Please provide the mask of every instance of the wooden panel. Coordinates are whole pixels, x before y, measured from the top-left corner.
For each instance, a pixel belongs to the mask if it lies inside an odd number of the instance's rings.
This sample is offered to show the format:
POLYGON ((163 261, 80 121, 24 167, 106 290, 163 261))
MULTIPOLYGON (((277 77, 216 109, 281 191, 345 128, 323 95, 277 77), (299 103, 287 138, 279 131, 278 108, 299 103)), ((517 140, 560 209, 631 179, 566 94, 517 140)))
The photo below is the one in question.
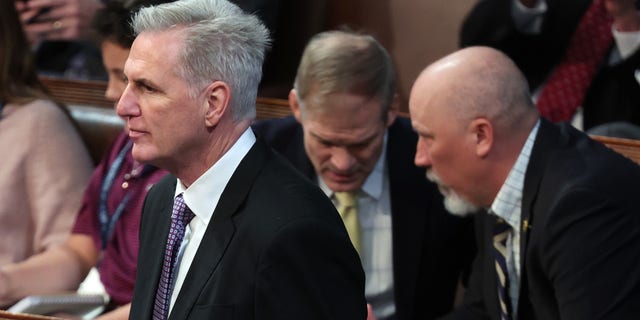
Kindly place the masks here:
MULTIPOLYGON (((52 96, 57 100, 69 106, 79 106, 98 107, 112 109, 115 105, 104 97, 104 93, 106 89, 107 83, 100 81, 80 81, 57 78, 45 77, 41 77, 42 82, 49 89, 52 96)), ((282 99, 258 97, 256 104, 257 119, 266 119, 290 115, 290 111, 287 100, 282 99)))
POLYGON ((65 79, 46 77, 39 77, 43 83, 49 90, 51 94, 55 99, 68 105, 84 105, 109 108, 113 108, 113 102, 108 101, 104 96, 106 89, 107 83, 100 81, 78 81, 65 79))
POLYGON ((640 140, 627 139, 610 137, 593 135, 591 137, 595 140, 600 142, 604 144, 608 147, 632 160, 640 165, 640 140))
POLYGON ((26 314, 12 313, 2 310, 0 310, 0 320, 10 320, 14 319, 17 320, 62 320, 61 318, 57 318, 37 315, 26 314))
POLYGON ((282 99, 268 98, 258 97, 256 103, 256 117, 258 120, 276 118, 284 117, 290 115, 291 113, 287 100, 282 99))

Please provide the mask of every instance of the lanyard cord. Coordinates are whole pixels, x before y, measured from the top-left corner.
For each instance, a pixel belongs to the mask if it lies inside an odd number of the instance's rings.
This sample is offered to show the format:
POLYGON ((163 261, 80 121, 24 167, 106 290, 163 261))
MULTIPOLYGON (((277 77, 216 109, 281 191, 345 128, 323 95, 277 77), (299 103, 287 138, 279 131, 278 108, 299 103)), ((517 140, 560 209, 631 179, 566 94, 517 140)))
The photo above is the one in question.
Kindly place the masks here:
POLYGON ((102 251, 104 251, 114 230, 115 224, 122 214, 130 197, 130 193, 128 190, 125 195, 116 208, 113 214, 110 218, 107 206, 107 201, 109 192, 114 182, 117 173, 122 165, 127 152, 131 151, 132 143, 130 140, 125 147, 121 150, 114 161, 111 165, 104 180, 102 181, 100 194, 98 214, 99 218, 102 244, 101 245, 102 251))

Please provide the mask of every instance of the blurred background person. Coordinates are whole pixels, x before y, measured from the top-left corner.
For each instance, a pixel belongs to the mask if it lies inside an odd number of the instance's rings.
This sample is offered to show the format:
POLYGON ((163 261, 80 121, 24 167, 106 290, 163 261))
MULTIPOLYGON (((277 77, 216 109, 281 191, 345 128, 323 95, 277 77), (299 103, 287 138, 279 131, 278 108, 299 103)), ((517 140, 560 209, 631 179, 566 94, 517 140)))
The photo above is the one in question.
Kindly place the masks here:
POLYGON ((101 57, 99 48, 92 40, 91 22, 97 10, 103 7, 103 1, 97 0, 13 0, 21 21, 23 28, 34 51, 36 64, 39 73, 43 75, 64 77, 79 80, 106 80, 106 73, 101 63, 101 57))
POLYGON ((554 122, 574 120, 576 126, 586 130, 605 123, 623 121, 635 125, 640 125, 640 45, 640 17, 636 0, 487 0, 479 1, 463 22, 460 41, 462 47, 478 45, 490 46, 506 53, 524 73, 535 98, 538 109, 543 117, 554 122))
POLYGON ((64 242, 67 238, 92 168, 90 157, 66 110, 51 99, 37 77, 28 44, 11 1, 0 1, 0 111, 0 149, 4 157, 0 169, 0 265, 21 261, 33 255, 54 247, 64 242))
MULTIPOLYGON (((101 62, 101 52, 91 25, 92 20, 99 9, 112 2, 118 2, 125 7, 133 7, 138 0, 6 0, 14 2, 19 14, 25 32, 34 50, 37 69, 41 75, 67 78, 77 80, 107 80, 108 74, 101 62)), ((247 12, 257 14, 266 24, 273 33, 276 24, 281 0, 234 0, 235 3, 247 12)))
MULTIPOLYGON (((101 281, 111 300, 103 319, 127 319, 135 279, 138 250, 138 233, 143 200, 149 188, 167 172, 150 165, 141 165, 131 157, 131 142, 125 130, 119 135, 94 172, 84 195, 83 201, 70 237, 64 245, 44 252, 21 263, 5 266, 0 269, 0 304, 5 305, 28 295, 75 290, 92 267, 97 267, 101 281)), ((120 2, 111 2, 97 12, 92 25, 101 38, 104 65, 109 74, 109 82, 105 96, 116 104, 126 85, 123 70, 134 37, 129 23, 131 14, 140 7, 170 1, 166 0, 140 0, 131 2, 131 7, 126 7, 120 2)))

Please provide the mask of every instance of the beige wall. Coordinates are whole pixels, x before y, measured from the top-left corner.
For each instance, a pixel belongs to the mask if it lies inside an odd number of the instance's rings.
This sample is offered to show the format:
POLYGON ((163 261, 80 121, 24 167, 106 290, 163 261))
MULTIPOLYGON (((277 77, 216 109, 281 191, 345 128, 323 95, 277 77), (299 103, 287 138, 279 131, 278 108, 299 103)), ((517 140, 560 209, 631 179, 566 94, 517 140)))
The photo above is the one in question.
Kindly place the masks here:
POLYGON ((391 52, 398 71, 399 86, 403 112, 408 110, 407 103, 411 86, 420 71, 430 63, 457 49, 459 28, 464 17, 477 0, 281 0, 282 5, 278 24, 277 41, 274 47, 274 61, 267 70, 265 79, 268 84, 262 88, 260 94, 264 96, 286 98, 291 87, 303 47, 311 36, 319 31, 333 29, 343 26, 347 26, 352 29, 372 34, 391 52))
POLYGON ((399 85, 399 90, 402 100, 402 110, 406 112, 409 93, 413 82, 423 68, 432 62, 443 56, 456 50, 457 46, 459 28, 464 17, 477 0, 330 0, 328 10, 328 27, 335 27, 344 24, 372 33, 385 45, 392 55, 398 69, 399 85))
POLYGON ((422 69, 432 62, 455 50, 458 45, 458 32, 462 20, 475 1, 471 0, 426 0, 422 1, 410 0, 396 0, 389 2, 393 3, 391 10, 391 16, 394 45, 390 50, 397 66, 399 79, 399 89, 404 101, 407 101, 412 84, 422 69))

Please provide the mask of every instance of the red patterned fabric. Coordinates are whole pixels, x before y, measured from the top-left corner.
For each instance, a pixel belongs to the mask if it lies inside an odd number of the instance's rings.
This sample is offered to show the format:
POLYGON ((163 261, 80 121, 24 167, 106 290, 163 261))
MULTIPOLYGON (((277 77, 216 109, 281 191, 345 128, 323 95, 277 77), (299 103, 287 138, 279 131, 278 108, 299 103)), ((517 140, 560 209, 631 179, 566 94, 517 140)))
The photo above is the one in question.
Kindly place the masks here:
POLYGON ((595 0, 584 14, 572 38, 563 58, 551 75, 542 90, 537 102, 537 106, 542 116, 553 122, 570 121, 576 110, 582 103, 586 92, 597 70, 598 65, 609 50, 613 40, 611 28, 612 20, 605 9, 604 0, 595 0))

